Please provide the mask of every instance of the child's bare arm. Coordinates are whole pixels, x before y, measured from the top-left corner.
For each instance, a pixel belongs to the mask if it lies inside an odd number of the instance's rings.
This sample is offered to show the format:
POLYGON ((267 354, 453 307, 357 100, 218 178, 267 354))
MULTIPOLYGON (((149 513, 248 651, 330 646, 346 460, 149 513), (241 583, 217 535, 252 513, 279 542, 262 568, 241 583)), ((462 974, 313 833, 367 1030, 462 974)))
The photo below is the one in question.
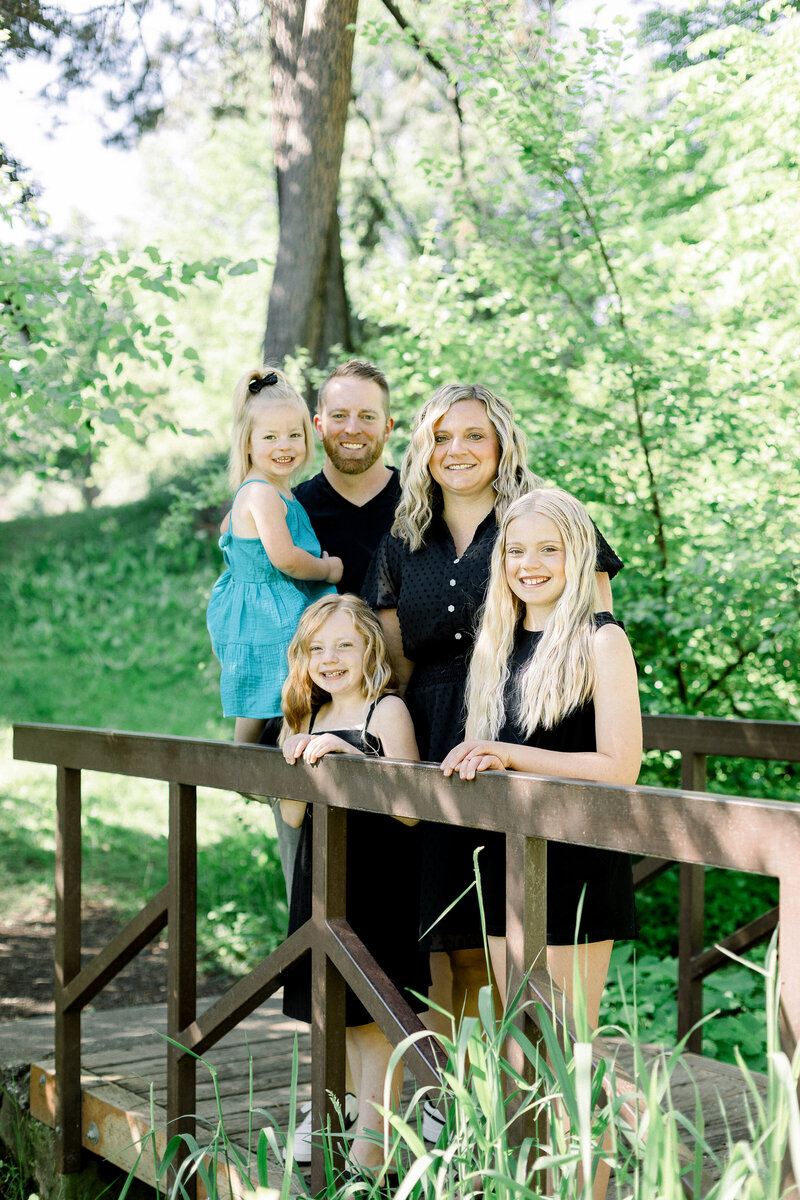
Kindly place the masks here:
POLYGON ((361 750, 342 738, 332 733, 321 732, 311 735, 302 753, 303 760, 312 765, 327 754, 334 753, 341 753, 363 755, 361 750))
POLYGON ((529 746, 477 739, 466 741, 455 747, 441 763, 445 775, 458 774, 464 779, 473 779, 478 771, 503 768, 551 777, 588 780, 623 785, 635 784, 640 769, 642 749, 642 730, 635 663, 626 635, 618 626, 606 625, 595 633, 597 680, 594 696, 596 751, 560 752, 529 746))
POLYGON ((370 726, 370 731, 380 738, 386 758, 419 761, 419 753, 412 721, 408 709, 402 699, 395 695, 388 695, 381 699, 376 708, 370 726))
MULTIPOLYGON (((381 741, 386 758, 419 761, 419 753, 411 716, 404 702, 397 696, 385 696, 376 708, 370 728, 381 741)), ((397 817, 396 819, 409 826, 418 823, 416 818, 397 817)))
POLYGON ((248 514, 270 560, 275 567, 293 578, 305 580, 320 580, 336 583, 342 578, 343 566, 341 558, 324 556, 319 558, 296 546, 292 540, 286 521, 286 504, 277 489, 271 486, 261 487, 250 486, 246 491, 254 493, 243 501, 243 514, 248 514))

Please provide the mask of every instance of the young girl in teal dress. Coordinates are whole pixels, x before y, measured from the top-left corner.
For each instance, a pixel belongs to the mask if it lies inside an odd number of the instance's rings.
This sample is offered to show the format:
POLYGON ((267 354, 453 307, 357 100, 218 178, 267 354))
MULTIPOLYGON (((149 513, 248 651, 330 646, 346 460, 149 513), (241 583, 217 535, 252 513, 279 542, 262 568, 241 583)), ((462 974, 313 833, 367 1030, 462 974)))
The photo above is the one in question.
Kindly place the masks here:
POLYGON ((221 664, 221 695, 224 715, 236 717, 235 741, 258 742, 268 722, 280 728, 282 686, 287 674, 287 649, 304 609, 314 600, 334 591, 343 569, 341 558, 324 556, 304 509, 291 493, 291 478, 313 455, 313 433, 306 404, 281 371, 248 371, 238 382, 234 393, 232 446, 228 473, 235 493, 227 527, 219 542, 227 568, 214 586, 208 607, 207 622, 214 652, 221 664))

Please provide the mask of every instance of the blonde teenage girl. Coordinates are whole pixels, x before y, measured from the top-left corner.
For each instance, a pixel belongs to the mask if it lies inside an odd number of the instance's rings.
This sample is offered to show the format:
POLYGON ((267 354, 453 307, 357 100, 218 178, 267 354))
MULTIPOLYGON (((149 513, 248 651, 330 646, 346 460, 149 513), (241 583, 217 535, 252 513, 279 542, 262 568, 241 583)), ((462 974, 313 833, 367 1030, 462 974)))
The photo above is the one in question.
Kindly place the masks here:
MULTIPOLYGON (((288 651, 289 673, 283 692, 284 727, 280 738, 287 762, 313 764, 332 752, 415 760, 419 759, 411 718, 402 700, 395 693, 396 684, 380 624, 365 603, 350 593, 321 599, 305 610, 288 651)), ((426 1005, 407 989, 424 995, 429 982, 427 956, 419 951, 416 908, 402 899, 419 886, 415 874, 417 830, 386 816, 350 810, 347 822, 347 920, 368 950, 417 1012, 426 1005)), ((346 1007, 349 1059, 359 1114, 350 1153, 353 1164, 376 1169, 384 1162, 384 1146, 366 1134, 367 1129, 383 1134, 383 1122, 373 1105, 381 1102, 391 1047, 365 1007, 348 988, 346 1007)), ((313 811, 301 802, 281 800, 283 818, 291 825, 302 825, 292 887, 289 933, 311 918, 311 865, 313 811)), ((284 986, 284 1013, 299 1020, 311 1020, 309 966, 301 964, 291 972, 284 986)))
MULTIPOLYGON (((466 739, 443 758, 442 771, 469 780, 483 770, 502 769, 624 785, 635 784, 641 763, 642 733, 636 672, 632 651, 623 629, 608 612, 597 612, 595 575, 596 531, 581 502, 561 489, 539 489, 511 504, 503 517, 492 558, 489 588, 468 677, 466 739)), ((574 960, 578 956, 590 1023, 596 1025, 613 939, 635 936, 635 917, 630 857, 606 850, 552 843, 548 847, 547 898, 548 967, 555 981, 572 1000, 574 960)), ((499 912, 504 904, 505 873, 502 853, 490 855, 482 874, 489 905, 499 912)), ((492 960, 500 983, 504 982, 504 938, 492 938, 492 960)))
POLYGON ((221 664, 221 694, 224 715, 236 717, 235 740, 257 743, 268 721, 279 731, 281 692, 287 672, 286 652, 303 609, 312 601, 329 592, 342 576, 341 558, 323 556, 304 509, 291 493, 291 478, 313 455, 313 435, 308 411, 302 399, 280 370, 251 370, 241 377, 234 392, 232 445, 229 464, 230 482, 235 491, 230 517, 220 543, 227 568, 212 590, 206 618, 214 651, 221 664))

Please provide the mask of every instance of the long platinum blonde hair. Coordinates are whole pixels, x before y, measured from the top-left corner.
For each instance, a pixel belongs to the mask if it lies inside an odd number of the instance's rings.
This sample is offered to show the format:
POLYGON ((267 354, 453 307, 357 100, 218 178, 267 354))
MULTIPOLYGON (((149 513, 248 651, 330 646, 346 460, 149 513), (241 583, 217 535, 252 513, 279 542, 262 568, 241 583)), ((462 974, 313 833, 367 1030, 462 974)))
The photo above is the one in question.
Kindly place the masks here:
POLYGON ((302 462, 298 462, 297 471, 314 457, 314 436, 309 413, 305 402, 281 370, 273 367, 266 367, 262 369, 251 369, 241 376, 234 389, 233 404, 232 442, 229 458, 229 478, 232 489, 236 491, 246 477, 252 465, 250 454, 250 441, 256 412, 265 403, 278 403, 296 406, 305 437, 305 454, 302 462), (251 388, 251 384, 258 389, 254 392, 251 388))
POLYGON ((281 702, 284 718, 279 744, 291 733, 299 732, 306 717, 331 699, 330 695, 315 684, 309 675, 310 645, 326 621, 336 613, 345 612, 351 617, 356 632, 365 638, 366 646, 363 661, 363 695, 367 706, 383 695, 397 690, 397 684, 381 625, 376 616, 363 600, 351 593, 322 597, 304 610, 300 618, 297 630, 288 647, 288 674, 282 690, 281 702))
POLYGON ((556 488, 536 490, 510 504, 503 517, 492 556, 490 580, 469 671, 466 698, 467 712, 466 737, 495 739, 508 716, 512 717, 529 738, 537 727, 551 728, 592 697, 596 684, 596 667, 593 644, 595 626, 593 618, 598 602, 595 573, 597 551, 595 527, 581 501, 565 491, 556 488), (516 518, 538 513, 555 523, 564 544, 566 585, 545 625, 540 643, 514 683, 511 712, 506 713, 505 698, 517 625, 525 604, 513 593, 506 579, 505 558, 509 526, 516 518))
POLYGON ((416 415, 410 442, 401 466, 400 479, 402 492, 391 533, 415 551, 421 547, 433 516, 435 499, 442 494, 430 475, 429 465, 435 444, 434 426, 456 402, 474 400, 483 404, 497 436, 500 454, 497 474, 493 485, 496 492, 495 510, 499 518, 516 497, 542 485, 542 480, 531 472, 527 465, 527 440, 522 430, 518 427, 510 404, 481 385, 450 384, 440 387, 416 415))

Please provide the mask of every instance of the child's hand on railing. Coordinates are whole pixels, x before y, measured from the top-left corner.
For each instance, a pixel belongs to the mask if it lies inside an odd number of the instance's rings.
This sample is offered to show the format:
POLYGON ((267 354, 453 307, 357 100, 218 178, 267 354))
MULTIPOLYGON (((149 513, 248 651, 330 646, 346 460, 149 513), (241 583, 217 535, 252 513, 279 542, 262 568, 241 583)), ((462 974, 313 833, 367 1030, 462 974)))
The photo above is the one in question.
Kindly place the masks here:
POLYGON ((363 756, 363 751, 355 747, 351 743, 332 733, 320 733, 309 738, 302 752, 303 761, 312 765, 324 756, 330 753, 345 753, 363 756))
POLYGON ((309 742, 313 739, 314 735, 307 733, 298 733, 292 735, 286 739, 281 747, 284 758, 291 766, 302 756, 304 751, 309 742))

